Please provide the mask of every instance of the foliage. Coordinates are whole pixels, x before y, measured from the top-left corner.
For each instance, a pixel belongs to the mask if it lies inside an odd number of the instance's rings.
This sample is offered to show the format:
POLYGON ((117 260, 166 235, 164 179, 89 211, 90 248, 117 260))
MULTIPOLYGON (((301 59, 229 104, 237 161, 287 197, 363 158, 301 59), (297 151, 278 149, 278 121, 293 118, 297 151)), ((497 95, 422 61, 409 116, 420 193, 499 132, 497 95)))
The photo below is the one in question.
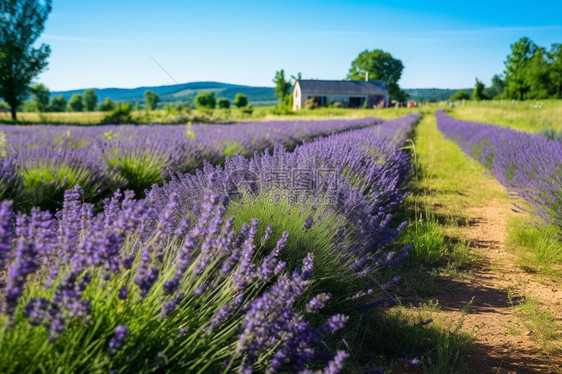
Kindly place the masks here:
POLYGON ((505 88, 504 95, 506 98, 519 100, 528 99, 562 98, 562 52, 560 44, 553 44, 550 51, 537 45, 527 37, 522 37, 518 41, 511 45, 511 52, 507 57, 505 63, 505 88))
POLYGON ((46 86, 42 84, 38 84, 33 86, 30 91, 31 91, 32 100, 34 103, 36 108, 38 112, 43 112, 47 111, 49 104, 50 91, 46 86))
POLYGON ((254 107, 250 104, 242 108, 242 113, 249 115, 252 115, 254 111, 254 107))
MULTIPOLYGON (((136 190, 137 196, 144 194, 144 190, 167 179, 174 173, 193 172, 206 162, 221 163, 225 158, 239 152, 249 156, 281 144, 290 149, 307 140, 364 126, 381 121, 371 117, 343 121, 339 120, 307 121, 306 126, 293 121, 283 121, 213 125, 196 124, 188 127, 188 132, 183 126, 123 126, 115 127, 95 126, 76 127, 70 126, 29 126, 18 128, 12 126, 0 127, 3 140, 0 147, 0 158, 4 158, 0 168, 0 173, 5 173, 5 179, 0 175, 1 186, 10 189, 20 176, 19 171, 27 167, 37 170, 35 181, 57 181, 32 185, 37 194, 50 197, 41 201, 56 207, 60 202, 64 188, 79 173, 64 167, 73 163, 79 166, 86 161, 99 165, 89 167, 110 179, 113 172, 126 180, 127 188, 136 190), (43 160, 40 166, 28 163, 27 158, 43 160), (39 154, 27 153, 37 148, 47 148, 39 154), (63 183, 64 173, 68 173, 68 182, 63 183), (109 166, 110 170, 105 170, 104 165, 109 166), (50 190, 42 193, 42 189, 50 190)), ((105 124, 134 123, 129 103, 119 103, 112 112, 102 113, 105 124)), ((15 187, 10 194, 20 201, 26 199, 15 187)), ((116 184, 106 183, 109 188, 119 188, 116 184)), ((40 205, 39 200, 33 200, 27 203, 40 205)))
POLYGON ((397 83, 400 79, 404 66, 401 60, 393 58, 391 54, 380 49, 362 51, 352 62, 346 79, 351 80, 365 80, 366 74, 369 73, 369 80, 382 80, 387 85, 390 100, 404 101, 406 93, 401 90, 397 83))
POLYGON ((505 83, 503 79, 500 75, 496 74, 492 77, 491 82, 492 82, 491 86, 484 89, 484 95, 489 98, 491 99, 495 98, 499 98, 503 93, 505 89, 505 83))
POLYGON ((282 69, 276 72, 273 81, 274 85, 275 83, 274 89, 275 95, 279 100, 280 106, 288 105, 288 99, 290 95, 291 84, 290 80, 286 79, 284 70, 282 69))
POLYGON ((159 101, 159 95, 147 89, 144 93, 145 99, 145 109, 148 110, 155 110, 159 101))
POLYGON ((229 109, 230 107, 230 102, 228 99, 224 98, 218 98, 217 103, 218 108, 223 109, 229 109))
POLYGON ((16 109, 28 96, 30 83, 47 65, 47 59, 50 54, 50 49, 48 45, 42 44, 37 48, 32 47, 44 30, 45 22, 51 10, 51 0, 40 1, 36 0, 3 0, 0 4, 0 53, 0 96, 10 105, 12 112, 12 119, 16 121, 16 109))
POLYGON ((234 99, 233 103, 237 108, 241 108, 246 106, 248 103, 247 96, 243 94, 239 93, 237 93, 234 99))
POLYGON ((475 87, 472 93, 472 99, 478 101, 483 100, 488 98, 484 95, 485 85, 480 81, 479 81, 477 77, 476 80, 475 87))
POLYGON ((94 89, 88 89, 84 91, 82 96, 83 102, 84 111, 93 111, 95 110, 98 99, 97 95, 94 89))
MULTIPOLYGON (((133 200, 133 194, 119 192, 104 202, 101 213, 82 201, 85 193, 78 186, 66 192, 61 210, 56 215, 35 209, 28 216, 16 215, 16 230, 11 230, 12 211, 9 204, 0 203, 0 277, 4 296, 0 318, 0 371, 121 372, 294 372, 326 367, 325 372, 338 373, 348 355, 335 332, 340 330, 342 338, 359 342, 364 335, 354 329, 342 330, 349 319, 353 326, 364 326, 372 317, 377 298, 388 299, 388 291, 400 278, 378 278, 384 270, 390 271, 403 261, 408 248, 388 251, 385 246, 394 241, 404 225, 393 226, 391 211, 408 195, 403 183, 410 170, 408 153, 399 149, 419 116, 411 115, 374 127, 369 127, 309 142, 290 153, 278 146, 273 153, 256 154, 251 161, 240 155, 225 160, 224 166, 205 165, 199 172, 177 175, 170 183, 149 190, 145 199, 133 200), (253 184, 230 184, 234 172, 241 171, 263 176, 278 170, 279 164, 292 171, 310 170, 323 171, 318 189, 287 189, 285 180, 273 180, 258 204, 245 206, 238 192, 253 192, 253 184), (225 214, 231 206, 239 218, 263 215, 264 221, 254 219, 244 225, 225 214), (308 200, 286 199, 276 206, 276 193, 308 200)), ((121 152, 129 138, 123 126, 123 134, 104 133, 104 145, 121 152)), ((325 127, 342 128, 350 125, 337 120, 318 123, 315 128, 328 133, 325 127)), ((157 150, 146 146, 157 143, 150 138, 138 143, 141 152, 157 150)), ((65 133, 64 144, 75 144, 71 133, 65 133)), ((219 129, 227 132, 229 125, 211 131, 215 140, 219 129)), ((167 150, 178 136, 167 138, 167 150)), ((355 125, 374 123, 370 120, 355 121, 355 125)), ((269 128, 272 132, 281 125, 275 122, 269 128)), ((295 124, 288 124, 289 135, 295 124)))
POLYGON ((49 112, 63 112, 65 111, 67 106, 67 102, 64 96, 60 95, 56 97, 52 97, 49 104, 48 109, 49 112))
POLYGON ((99 110, 104 112, 111 111, 115 108, 115 103, 108 97, 106 97, 104 101, 99 105, 99 110))
POLYGON ((80 112, 84 110, 84 103, 83 98, 81 94, 76 93, 72 95, 67 104, 67 111, 72 112, 80 112))
POLYGON ((131 103, 117 103, 112 111, 102 119, 102 123, 110 124, 135 123, 131 115, 132 107, 131 103))
POLYGON ((202 112, 211 111, 216 108, 215 107, 216 105, 216 101, 215 96, 213 92, 202 92, 198 93, 194 100, 195 107, 199 110, 204 111, 202 112))
POLYGON ((453 101, 468 100, 470 99, 470 94, 465 90, 458 90, 460 91, 456 91, 453 95, 450 96, 449 101, 453 101))

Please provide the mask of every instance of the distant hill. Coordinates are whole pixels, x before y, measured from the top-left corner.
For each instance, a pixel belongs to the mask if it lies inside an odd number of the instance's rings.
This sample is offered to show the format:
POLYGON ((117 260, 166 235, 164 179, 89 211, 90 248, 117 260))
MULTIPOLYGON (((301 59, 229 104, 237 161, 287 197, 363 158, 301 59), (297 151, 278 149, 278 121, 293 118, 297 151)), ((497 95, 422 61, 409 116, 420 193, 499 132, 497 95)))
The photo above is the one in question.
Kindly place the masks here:
MULTIPOLYGON (((403 89, 409 96, 408 100, 420 102, 422 101, 429 102, 436 102, 446 100, 453 94, 458 91, 463 89, 450 89, 428 88, 422 88, 418 89, 403 89)), ((471 94, 474 88, 469 88, 465 90, 471 94)))
MULTIPOLYGON (((144 103, 144 91, 149 90, 155 92, 160 96, 160 102, 164 104, 169 103, 192 102, 197 93, 204 91, 211 91, 215 93, 215 97, 224 97, 232 101, 237 93, 246 95, 250 104, 257 106, 277 105, 277 101, 272 87, 257 87, 242 85, 238 85, 216 82, 192 82, 190 83, 148 87, 146 86, 128 89, 129 88, 94 88, 98 97, 99 102, 108 97, 115 101, 120 102, 126 101, 144 103)), ((82 93, 85 89, 76 90, 52 92, 52 96, 63 95, 67 100, 75 93, 82 93)))
MULTIPOLYGON (((150 87, 146 86, 134 88, 94 88, 98 96, 100 102, 108 97, 115 101, 120 102, 126 101, 144 103, 144 91, 149 90, 157 93, 160 97, 161 104, 187 102, 192 102, 197 93, 204 91, 210 91, 214 92, 216 97, 224 97, 232 101, 237 93, 241 93, 247 96, 249 103, 255 106, 269 106, 276 105, 278 102, 272 87, 258 87, 242 85, 237 85, 211 81, 209 82, 194 82, 182 84, 158 86, 154 86, 150 87)), ((404 89, 409 96, 409 100, 416 101, 429 101, 434 102, 448 99, 458 89, 419 88, 421 89, 404 89)), ((75 93, 82 93, 85 89, 51 92, 52 96, 63 95, 67 100, 75 93)), ((468 92, 472 92, 472 88, 468 88, 468 92)))

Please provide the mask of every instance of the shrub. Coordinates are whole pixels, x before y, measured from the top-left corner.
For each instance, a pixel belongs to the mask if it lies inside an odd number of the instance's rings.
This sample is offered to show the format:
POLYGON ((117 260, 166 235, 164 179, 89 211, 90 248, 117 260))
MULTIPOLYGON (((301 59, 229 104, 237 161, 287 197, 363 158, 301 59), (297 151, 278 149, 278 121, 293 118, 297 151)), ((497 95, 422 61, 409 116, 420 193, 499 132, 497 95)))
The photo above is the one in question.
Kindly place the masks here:
POLYGON ((215 109, 216 104, 216 100, 213 92, 201 92, 199 93, 198 93, 194 100, 195 107, 199 110, 204 112, 208 112, 213 110, 214 109, 215 109))
POLYGON ((101 122, 107 124, 114 124, 131 123, 135 123, 131 115, 132 111, 132 107, 131 103, 118 103, 112 111, 103 118, 101 122))
POLYGON ((222 109, 226 109, 230 108, 230 102, 228 99, 224 98, 220 98, 217 100, 217 104, 218 108, 222 109))
POLYGON ((76 93, 72 95, 72 96, 68 102, 67 107, 67 111, 72 112, 79 112, 83 111, 84 108, 82 95, 76 93))
POLYGON ((243 94, 237 93, 234 99, 234 105, 239 108, 245 107, 248 103, 247 96, 243 94))

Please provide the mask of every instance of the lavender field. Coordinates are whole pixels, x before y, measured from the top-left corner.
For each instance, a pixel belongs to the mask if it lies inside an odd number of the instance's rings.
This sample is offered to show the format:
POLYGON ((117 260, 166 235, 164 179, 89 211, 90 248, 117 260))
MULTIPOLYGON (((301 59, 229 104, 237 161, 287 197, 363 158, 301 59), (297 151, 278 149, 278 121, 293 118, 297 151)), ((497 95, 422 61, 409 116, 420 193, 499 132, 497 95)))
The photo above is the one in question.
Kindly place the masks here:
POLYGON ((340 337, 353 341, 354 327, 378 308, 396 303, 388 291, 400 280, 396 270, 408 255, 409 246, 393 245, 406 223, 392 217, 408 194, 406 181, 412 171, 409 152, 402 148, 419 115, 414 114, 384 122, 370 118, 350 121, 331 120, 298 125, 289 123, 177 127, 110 127, 92 128, 50 127, 3 127, 2 200, 0 207, 0 271, 2 308, 0 334, 0 371, 4 373, 27 372, 287 372, 340 372, 350 353, 340 337), (126 189, 130 185, 147 187, 141 197, 126 189), (60 207, 56 198, 63 195, 60 207))
POLYGON ((502 184, 508 187, 533 205, 537 214, 547 223, 551 223, 562 229, 562 140, 551 140, 543 136, 531 134, 493 125, 457 120, 452 118, 442 111, 438 111, 436 115, 439 129, 448 138, 452 139, 460 145, 466 153, 486 166, 502 184))
POLYGON ((17 206, 28 210, 33 206, 55 209, 61 206, 64 191, 78 184, 84 191, 84 199, 88 202, 94 202, 109 196, 118 189, 134 190, 137 196, 142 196, 146 189, 167 179, 175 173, 192 172, 203 165, 203 160, 217 165, 236 153, 248 156, 279 144, 289 149, 310 139, 381 122, 373 117, 341 121, 335 120, 311 121, 276 121, 264 123, 244 123, 227 125, 147 126, 94 126, 90 127, 68 126, 0 126, 0 171, 0 199, 12 198, 17 206))

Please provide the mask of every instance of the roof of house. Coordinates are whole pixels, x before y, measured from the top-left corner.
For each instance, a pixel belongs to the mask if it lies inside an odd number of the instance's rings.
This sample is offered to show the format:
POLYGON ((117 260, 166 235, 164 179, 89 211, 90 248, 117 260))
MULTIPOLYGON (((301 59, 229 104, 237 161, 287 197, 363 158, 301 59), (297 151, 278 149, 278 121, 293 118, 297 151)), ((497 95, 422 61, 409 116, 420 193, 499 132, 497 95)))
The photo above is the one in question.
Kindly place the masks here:
POLYGON ((387 87, 383 81, 376 80, 370 81, 350 81, 328 80, 299 80, 298 83, 301 89, 301 91, 309 93, 331 93, 354 94, 371 94, 374 92, 387 91, 387 87))

